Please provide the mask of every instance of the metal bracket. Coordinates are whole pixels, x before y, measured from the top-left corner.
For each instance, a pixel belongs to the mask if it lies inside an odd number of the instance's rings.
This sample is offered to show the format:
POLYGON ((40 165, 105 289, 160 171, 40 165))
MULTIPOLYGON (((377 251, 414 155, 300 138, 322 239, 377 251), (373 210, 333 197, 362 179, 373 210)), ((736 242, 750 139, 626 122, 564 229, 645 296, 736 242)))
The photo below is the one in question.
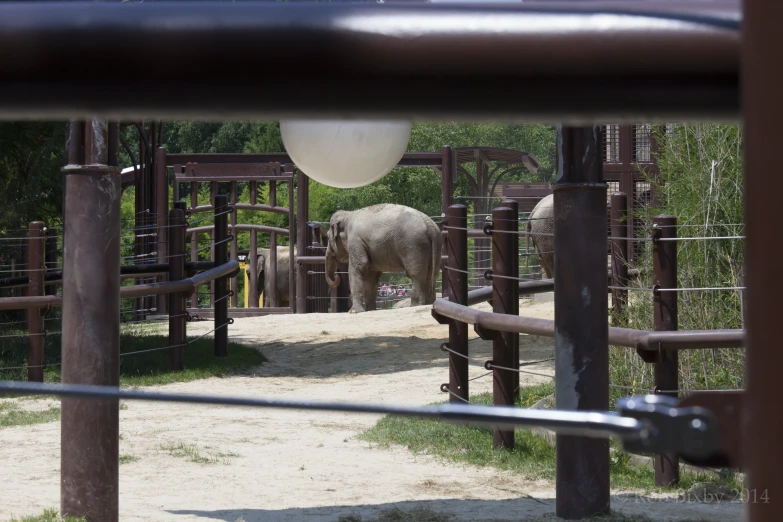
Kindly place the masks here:
POLYGON ((473 324, 475 333, 478 334, 481 339, 487 341, 493 341, 497 339, 499 335, 499 332, 492 330, 487 329, 482 326, 479 323, 473 324))
POLYGON ((708 409, 698 406, 682 407, 675 398, 661 395, 647 395, 640 397, 628 397, 617 400, 617 408, 619 415, 638 419, 647 425, 639 438, 631 438, 623 440, 623 448, 630 452, 640 452, 659 453, 674 452, 689 458, 698 459, 706 458, 713 454, 718 445, 719 435, 716 417, 708 409))
POLYGON ((432 317, 440 324, 443 325, 451 325, 453 321, 453 320, 440 314, 433 309, 431 312, 432 317))

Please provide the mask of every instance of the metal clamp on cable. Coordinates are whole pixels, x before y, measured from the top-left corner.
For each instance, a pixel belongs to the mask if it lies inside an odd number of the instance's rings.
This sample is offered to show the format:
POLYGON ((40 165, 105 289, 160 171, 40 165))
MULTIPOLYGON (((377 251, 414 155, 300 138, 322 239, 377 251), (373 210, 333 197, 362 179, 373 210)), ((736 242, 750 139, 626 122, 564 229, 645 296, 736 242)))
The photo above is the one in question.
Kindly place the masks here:
POLYGON ((617 404, 618 415, 635 418, 643 422, 647 426, 641 432, 639 438, 623 438, 623 447, 626 451, 656 453, 676 452, 690 458, 704 458, 714 453, 718 445, 719 435, 716 417, 704 407, 678 407, 678 401, 671 397, 660 395, 647 395, 618 399, 617 404))

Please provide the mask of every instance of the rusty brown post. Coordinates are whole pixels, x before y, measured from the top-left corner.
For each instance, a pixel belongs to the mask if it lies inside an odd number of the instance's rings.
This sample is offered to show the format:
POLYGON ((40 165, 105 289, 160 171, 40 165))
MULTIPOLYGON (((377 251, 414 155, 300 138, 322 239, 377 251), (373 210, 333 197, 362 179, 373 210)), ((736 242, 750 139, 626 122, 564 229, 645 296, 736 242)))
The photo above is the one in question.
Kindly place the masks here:
MULTIPOLYGON (((106 157, 94 154, 87 158, 89 165, 68 165, 63 170, 67 188, 65 207, 65 240, 63 252, 62 358, 62 383, 119 387, 120 275, 120 204, 121 185, 119 168, 105 166, 106 157)), ((111 522, 118 521, 119 403, 118 399, 61 398, 61 515, 111 522)), ((100 132, 93 121, 92 133, 100 132)), ((94 144, 101 146, 103 140, 96 139, 94 144)))
MULTIPOLYGON (((297 174, 297 179, 296 186, 297 190, 296 239, 296 249, 297 257, 302 257, 306 255, 308 228, 309 210, 308 206, 309 196, 309 178, 303 171, 299 170, 297 174)), ((308 267, 297 264, 296 283, 296 313, 307 313, 307 284, 308 280, 307 273, 308 267)), ((289 234, 292 228, 289 224, 289 234)))
MULTIPOLYGON (((47 270, 56 270, 58 267, 58 245, 59 231, 56 229, 47 229, 46 232, 47 237, 46 244, 46 251, 45 255, 46 261, 46 266, 47 270)), ((58 285, 54 284, 46 286, 45 291, 45 295, 56 295, 58 285)))
MULTIPOLYGON (((167 263, 169 254, 169 237, 167 225, 169 217, 169 197, 168 170, 166 164, 167 149, 159 146, 156 151, 155 166, 156 227, 155 231, 157 235, 153 239, 153 250, 157 251, 158 263, 167 263)), ((168 305, 169 297, 163 294, 156 296, 156 315, 168 315, 168 305)), ((159 281, 166 281, 166 276, 161 274, 159 281)))
POLYGON ((744 0, 743 5, 743 19, 740 38, 742 73, 740 88, 742 93, 743 129, 745 246, 744 269, 746 288, 745 392, 743 399, 743 424, 740 430, 743 443, 743 467, 747 472, 743 491, 750 500, 746 505, 745 516, 749 522, 775 522, 783 520, 783 504, 779 500, 783 491, 783 477, 778 464, 783 457, 783 408, 783 389, 780 382, 780 369, 783 365, 783 352, 777 348, 781 321, 779 301, 783 291, 783 279, 780 275, 781 244, 774 240, 774 225, 778 215, 783 178, 771 175, 780 157, 779 144, 783 139, 783 105, 779 100, 781 51, 779 21, 783 15, 783 3, 760 0, 744 0))
MULTIPOLYGON (((184 367, 184 350, 186 342, 186 293, 176 292, 168 294, 169 332, 169 343, 172 347, 169 351, 169 371, 181 371, 184 367)), ((169 281, 176 281, 186 278, 185 265, 186 261, 185 238, 186 225, 185 220, 185 202, 175 202, 174 207, 169 213, 169 281)))
MULTIPOLYGON (((492 210, 493 225, 492 230, 492 270, 490 276, 493 290, 492 299, 493 313, 519 315, 518 308, 518 213, 509 207, 499 207, 492 210)), ((514 406, 516 392, 514 375, 518 375, 519 364, 518 353, 519 333, 495 332, 493 336, 493 404, 497 406, 514 406)), ((514 429, 504 429, 494 428, 494 447, 513 449, 515 444, 514 429)))
MULTIPOLYGON (((228 355, 228 296, 228 277, 220 277, 214 281, 215 294, 214 299, 214 331, 215 356, 223 357, 228 355)), ((228 263, 228 242, 229 237, 228 224, 228 213, 230 209, 228 205, 228 198, 224 195, 219 195, 214 198, 215 221, 214 234, 214 265, 218 266, 228 263)))
POLYGON ((296 210, 294 207, 294 196, 295 192, 294 181, 293 164, 287 163, 283 170, 290 175, 288 183, 288 238, 289 268, 288 273, 289 295, 289 302, 288 306, 292 313, 296 313, 296 302, 297 288, 296 283, 297 265, 295 261, 296 256, 295 241, 297 237, 295 224, 296 216, 296 210))
MULTIPOLYGON (((193 262, 198 261, 198 234, 192 232, 190 242, 190 257, 193 262)), ((195 209, 198 205, 198 182, 194 180, 190 184, 191 209, 195 209)), ((191 297, 191 308, 199 308, 199 303, 198 288, 194 288, 191 297)))
MULTIPOLYGON (((230 260, 238 260, 238 232, 236 231, 237 219, 237 212, 235 211, 230 214, 230 220, 232 227, 232 238, 230 242, 230 260)), ((238 284, 239 277, 238 274, 231 278, 231 285, 230 285, 232 294, 230 298, 230 306, 235 309, 238 305, 238 293, 239 295, 238 284)), ((230 201, 233 206, 237 203, 238 195, 238 183, 235 181, 231 181, 231 192, 230 201)))
MULTIPOLYGON (((678 298, 676 291, 660 291, 677 288, 677 241, 661 241, 661 239, 677 238, 676 217, 668 215, 654 216, 654 231, 653 242, 654 256, 653 261, 654 283, 654 330, 659 331, 670 331, 678 329, 678 298)), ((678 350, 658 350, 654 364, 654 378, 655 392, 663 391, 662 395, 666 395, 676 398, 679 385, 678 372, 678 350)), ((657 486, 673 486, 679 482, 679 463, 677 454, 661 454, 654 457, 655 473, 655 482, 657 486)))
MULTIPOLYGON (((450 301, 458 304, 467 306, 468 283, 467 222, 467 209, 465 205, 458 204, 448 207, 446 220, 449 238, 447 254, 448 258, 444 276, 450 290, 450 301)), ((448 389, 450 393, 449 401, 453 403, 461 403, 469 400, 468 363, 468 324, 451 320, 449 324, 449 337, 448 348, 456 353, 449 352, 449 378, 448 389)))
MULTIPOLYGON (((27 257, 29 279, 28 296, 44 296, 45 248, 44 223, 39 220, 29 223, 27 257)), ((27 358, 28 372, 28 381, 35 382, 44 382, 44 324, 43 309, 29 308, 27 321, 28 335, 28 354, 27 358)))
MULTIPOLYGON (((519 205, 518 201, 510 199, 501 200, 501 206, 509 208, 513 211, 515 221, 512 225, 514 231, 519 231, 519 205)), ((520 351, 519 334, 514 335, 514 353, 513 358, 514 364, 514 368, 519 369, 520 351)), ((519 236, 515 234, 515 241, 516 249, 514 255, 515 261, 513 265, 514 269, 513 277, 519 278, 519 236)), ((512 310, 505 313, 510 313, 515 315, 519 315, 519 291, 518 284, 514 282, 514 290, 516 298, 512 310)), ((514 397, 519 397, 520 380, 520 376, 519 372, 513 372, 514 388, 514 397)))
MULTIPOLYGON (((627 218, 627 195, 621 192, 617 192, 611 195, 610 209, 611 223, 611 241, 612 287, 627 287, 628 281, 628 265, 626 261, 627 257, 629 231, 627 218)), ((612 300, 614 317, 613 326, 624 326, 628 291, 616 288, 612 288, 612 300)))
MULTIPOLYGON (((554 258, 556 401, 556 409, 583 411, 604 411, 609 409, 608 354, 607 202, 606 193, 607 187, 603 180, 601 153, 601 132, 598 126, 574 127, 558 125, 557 150, 560 161, 554 187, 554 258)), ((559 434, 556 438, 556 516, 567 519, 582 519, 609 511, 609 440, 559 434)))
MULTIPOLYGON (((258 274, 258 266, 257 251, 258 247, 257 234, 256 230, 250 230, 249 262, 250 274, 248 283, 250 287, 249 292, 249 308, 259 308, 258 274)), ((254 205, 257 203, 257 182, 251 180, 250 185, 250 203, 254 205)))

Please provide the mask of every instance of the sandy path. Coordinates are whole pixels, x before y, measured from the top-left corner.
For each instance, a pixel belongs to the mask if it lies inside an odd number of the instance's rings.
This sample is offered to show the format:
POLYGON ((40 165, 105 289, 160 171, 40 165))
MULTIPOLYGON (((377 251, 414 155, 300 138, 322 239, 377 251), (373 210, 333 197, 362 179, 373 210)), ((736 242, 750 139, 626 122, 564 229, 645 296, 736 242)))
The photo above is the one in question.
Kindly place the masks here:
MULTIPOLYGON (((372 515, 382 508, 425 502, 439 510, 456 514, 467 520, 517 519, 554 512, 554 486, 550 481, 535 482, 490 468, 463 467, 412 454, 401 448, 377 449, 354 439, 356 433, 373 425, 380 416, 130 402, 121 413, 121 455, 137 459, 120 466, 120 520, 321 521, 335 522, 340 514, 372 515), (192 448, 203 458, 215 457, 215 463, 191 462, 170 448, 192 448)), ((445 399, 438 386, 447 380, 447 357, 437 346, 447 339, 448 329, 432 320, 429 306, 360 314, 271 316, 236 320, 230 331, 230 339, 258 346, 270 361, 248 376, 214 379, 165 386, 168 391, 420 405, 445 399)), ((13 515, 33 514, 59 505, 59 422, 0 430, 0 467, 3 487, 0 491, 0 519, 7 520, 13 515)), ((619 496, 613 500, 613 508, 628 513, 656 513, 661 520, 702 517, 715 521, 739 520, 742 505, 657 502, 652 509, 650 503, 619 496)), ((520 343, 523 361, 552 357, 551 339, 524 336, 520 343)), ((485 373, 482 364, 490 354, 491 344, 477 339, 471 341, 471 377, 485 373)), ((524 305, 524 315, 552 318, 552 303, 524 305)), ((492 390, 490 377, 471 382, 471 392, 492 390)), ((189 324, 191 333, 210 331, 211 322, 189 324)), ((553 362, 536 365, 537 372, 553 375, 553 362)), ((533 383, 547 378, 522 374, 522 382, 533 383)))

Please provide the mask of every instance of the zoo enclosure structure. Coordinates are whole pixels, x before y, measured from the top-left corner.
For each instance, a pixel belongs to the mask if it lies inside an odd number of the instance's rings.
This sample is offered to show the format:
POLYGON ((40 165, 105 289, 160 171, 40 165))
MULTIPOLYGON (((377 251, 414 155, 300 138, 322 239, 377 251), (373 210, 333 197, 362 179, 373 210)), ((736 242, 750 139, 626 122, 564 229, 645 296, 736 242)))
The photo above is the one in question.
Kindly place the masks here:
MULTIPOLYGON (((550 292, 556 288, 552 279, 535 281, 519 277, 518 238, 532 234, 520 229, 518 202, 504 199, 492 212, 492 220, 481 229, 469 229, 466 207, 462 204, 450 207, 445 226, 449 231, 451 241, 444 270, 450 291, 448 299, 436 299, 431 313, 438 322, 449 326, 449 341, 440 346, 449 356, 449 381, 441 385, 441 391, 448 393, 451 403, 469 402, 469 390, 471 379, 468 375, 469 350, 467 328, 470 324, 481 338, 493 342, 492 358, 483 364, 493 377, 493 404, 512 406, 520 388, 520 373, 537 373, 521 368, 519 333, 550 337, 556 337, 555 320, 519 316, 519 294, 550 292), (492 242, 492 269, 486 273, 492 284, 491 288, 467 291, 467 239, 484 233, 492 242), (484 301, 492 301, 493 312, 484 312, 469 307, 484 301)), ((707 459, 688 461, 701 466, 738 467, 741 461, 737 430, 742 390, 690 392, 679 388, 677 351, 689 349, 740 348, 746 343, 743 329, 677 331, 677 279, 677 239, 676 219, 672 216, 656 216, 652 236, 655 286, 649 290, 653 292, 655 332, 613 326, 608 328, 609 345, 634 348, 643 361, 654 366, 655 393, 679 399, 680 392, 685 395, 681 404, 709 406, 718 417, 722 430, 718 453, 707 459)), ((620 235, 609 238, 612 246, 612 269, 608 274, 608 289, 613 296, 615 322, 620 317, 626 304, 629 278, 639 274, 638 269, 630 273, 627 261, 628 227, 624 226, 627 209, 627 195, 617 192, 612 195, 612 232, 620 235)), ((657 486, 671 486, 679 481, 678 454, 655 455, 655 477, 657 486)), ((514 431, 497 428, 494 437, 496 447, 514 449, 514 431)), ((584 392, 593 395, 606 393, 611 385, 607 374, 604 380, 592 383, 584 392)), ((566 286, 567 296, 575 300, 580 289, 566 286)))
MULTIPOLYGON (((746 191, 749 317, 747 322, 748 388, 743 394, 742 434, 749 443, 743 458, 748 464, 749 491, 768 488, 774 498, 781 485, 776 463, 781 452, 779 353, 761 348, 777 335, 779 319, 775 305, 783 286, 775 267, 777 255, 763 232, 773 219, 782 180, 766 175, 777 162, 775 144, 783 109, 776 99, 780 4, 746 0, 743 11, 736 2, 628 3, 621 12, 574 2, 556 2, 546 5, 453 5, 309 6, 199 3, 184 15, 168 4, 143 5, 132 15, 110 3, 96 7, 86 19, 77 7, 28 3, 0 5, 0 47, 30 58, 5 63, 1 103, 6 119, 63 116, 87 119, 106 114, 125 118, 144 110, 177 118, 340 117, 360 114, 365 117, 474 118, 522 118, 563 122, 558 150, 568 162, 556 187, 556 200, 573 204, 583 218, 555 222, 562 231, 556 247, 561 256, 578 253, 570 238, 601 239, 582 256, 594 270, 583 272, 579 266, 556 266, 556 271, 605 299, 605 193, 589 186, 602 180, 595 153, 600 147, 595 128, 583 122, 647 118, 653 113, 670 119, 743 118, 748 137, 746 191), (127 68, 142 68, 157 81, 135 80, 136 96, 118 98, 116 94, 129 80, 120 73, 127 68), (361 48, 367 74, 355 75, 355 46, 329 44, 357 40, 358 36, 373 43, 361 48), (84 64, 100 63, 108 48, 123 50, 124 63, 109 63, 98 72, 84 64), (183 64, 209 67, 213 76, 196 75, 182 82, 183 64), (415 47, 399 45, 413 19, 420 22, 415 47), (267 72, 272 69, 287 82, 262 82, 247 71, 267 72), (464 68, 465 53, 442 53, 445 48, 475 52, 477 67, 464 68), (297 34, 297 46, 281 46, 282 35, 297 34), (50 68, 56 55, 60 70, 84 73, 52 75, 50 68), (150 34, 147 22, 175 21, 150 34), (237 40, 248 46, 238 65, 235 47, 237 40), (351 25, 358 14, 378 24, 351 25), (143 37, 154 41, 140 49, 131 47, 143 37), (584 62, 585 52, 602 56, 601 60, 584 62), (462 32, 467 20, 474 24, 470 35, 462 32), (499 16, 510 30, 497 31, 499 16), (177 57, 179 67, 171 67, 171 56, 177 57), (51 92, 68 93, 52 99, 51 92), (110 24, 113 38, 105 38, 110 24)), ((580 434, 558 436, 557 515, 579 519, 609 507, 608 487, 587 499, 574 487, 588 483, 591 471, 602 472, 583 450, 607 447, 588 443, 586 427, 580 434), (585 469, 577 482, 572 470, 585 469)), ((79 491, 65 491, 64 514, 80 514, 70 500, 77 498, 101 520, 117 519, 116 487, 102 494, 85 494, 93 485, 116 485, 116 466, 107 477, 92 459, 79 491)), ((555 316, 556 347, 565 348, 568 337, 605 322, 605 310, 585 309, 577 295, 569 297, 577 313, 555 316)), ((602 360, 587 364, 576 383, 562 383, 578 414, 593 407, 605 410, 604 399, 578 396, 583 381, 600 374, 602 360)), ((95 441, 114 458, 117 430, 100 438, 88 433, 62 449, 63 455, 90 456, 83 450, 95 441)), ((567 364, 582 364, 591 350, 599 356, 606 347, 606 331, 598 331, 597 337, 561 354, 567 364)), ((746 507, 751 522, 780 521, 780 502, 749 502, 746 507)), ((104 334, 103 352, 116 353, 112 324, 103 326, 98 312, 80 326, 104 334)), ((94 391, 91 400, 108 415, 117 409, 117 400, 94 391)), ((89 355, 101 353, 92 342, 82 354, 74 354, 75 364, 91 364, 89 355)), ((93 304, 106 301, 77 288, 73 292, 93 304)), ((684 431, 670 423, 664 431, 670 442, 684 431)), ((93 251, 106 247, 78 238, 93 251)), ((100 375, 90 374, 89 385, 101 384, 100 375)), ((554 293, 566 297, 568 288, 557 286, 554 293)), ((105 138, 98 119, 95 133, 105 138)))
MULTIPOLYGON (((156 256, 159 264, 168 258, 165 219, 153 210, 168 208, 171 186, 175 203, 188 194, 180 187, 189 186, 189 205, 185 208, 188 215, 209 211, 212 207, 214 198, 221 190, 229 195, 231 208, 286 215, 290 228, 238 223, 237 212, 231 214, 230 258, 235 260, 256 250, 259 233, 269 234, 270 252, 270 307, 258 307, 258 300, 256 256, 248 255, 250 295, 248 310, 238 306, 238 277, 232 277, 229 316, 234 317, 281 313, 346 312, 350 309, 348 280, 343 277, 337 289, 330 290, 311 276, 325 271, 323 231, 319 224, 309 222, 309 178, 293 164, 286 153, 235 154, 169 153, 165 147, 158 147, 154 162, 141 165, 141 173, 130 172, 123 176, 123 187, 133 186, 141 180, 147 188, 137 193, 138 218, 146 234, 139 234, 137 252, 142 256, 156 256), (296 288, 296 300, 291 300, 288 307, 281 307, 274 282, 277 277, 277 248, 271 248, 279 236, 289 237, 289 258, 296 256, 297 264, 289 264, 289 289, 296 288), (209 202, 205 205, 198 205, 199 183, 208 183, 210 188, 209 202), (287 206, 279 205, 277 195, 278 183, 286 183, 289 189, 287 206), (238 232, 250 232, 250 249, 238 249, 238 232), (238 202, 239 184, 249 185, 249 202, 238 202), (260 184, 269 184, 269 201, 258 203, 260 184), (157 242, 143 239, 155 227, 157 242), (156 219, 157 225, 148 225, 151 215, 156 219), (154 176, 143 173, 153 168, 154 176), (305 238, 300 247, 297 237, 305 238), (292 223, 296 223, 292 238, 292 223)), ((539 163, 533 155, 516 150, 493 147, 456 147, 444 146, 440 152, 406 152, 397 166, 430 167, 442 177, 442 215, 454 199, 454 185, 460 172, 467 178, 477 217, 481 218, 497 185, 507 174, 524 170, 536 173, 539 163), (463 165, 475 162, 476 174, 471 174, 463 165)), ((198 261, 198 234, 211 234, 211 225, 203 225, 187 231, 191 238, 191 261, 198 261)), ((211 317, 214 288, 212 284, 208 308, 198 308, 198 295, 192 296, 189 311, 194 317, 211 317)), ((474 246, 475 263, 477 267, 486 262, 489 243, 478 237, 474 246)), ((143 310, 156 309, 158 314, 166 315, 167 299, 160 297, 155 303, 150 298, 136 307, 143 310)), ((347 272, 347 265, 342 263, 337 272, 347 272)), ((159 136, 160 127, 153 126, 159 136)), ((165 274, 157 277, 165 281, 165 274)))
MULTIPOLYGON (((234 321, 227 316, 227 278, 235 276, 239 268, 238 262, 228 259, 229 228, 227 214, 232 213, 225 196, 216 196, 216 209, 210 209, 215 217, 214 239, 212 243, 212 261, 187 261, 185 246, 186 222, 184 204, 178 203, 170 212, 166 228, 169 233, 170 254, 166 263, 120 266, 120 279, 136 279, 140 276, 153 276, 168 275, 168 281, 119 287, 119 299, 135 299, 158 295, 166 299, 169 310, 169 341, 167 346, 136 352, 121 353, 120 357, 151 351, 169 351, 169 370, 183 370, 184 348, 192 342, 187 340, 186 326, 191 317, 185 306, 185 299, 201 286, 210 285, 216 288, 215 327, 210 333, 214 333, 214 352, 217 357, 227 355, 228 339, 227 326, 234 321)), ((26 368, 28 381, 43 382, 45 367, 60 365, 61 361, 49 361, 45 360, 44 341, 47 331, 43 320, 53 307, 63 307, 63 295, 57 293, 58 288, 74 284, 68 277, 78 277, 78 272, 58 268, 57 229, 46 229, 43 221, 30 222, 26 239, 27 243, 24 275, 0 278, 0 289, 24 289, 26 295, 0 298, 0 311, 27 310, 26 324, 28 347, 26 368)))

